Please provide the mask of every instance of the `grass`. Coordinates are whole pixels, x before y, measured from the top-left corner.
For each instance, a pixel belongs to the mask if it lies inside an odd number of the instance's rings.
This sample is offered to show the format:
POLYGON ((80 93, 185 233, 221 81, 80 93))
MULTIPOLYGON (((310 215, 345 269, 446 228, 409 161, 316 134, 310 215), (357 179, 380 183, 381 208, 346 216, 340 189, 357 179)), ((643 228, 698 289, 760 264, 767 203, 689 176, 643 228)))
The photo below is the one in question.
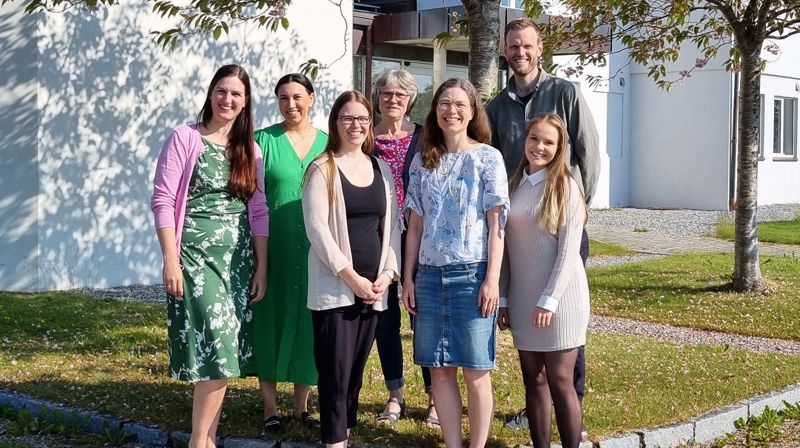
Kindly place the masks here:
POLYGON ((590 257, 617 256, 630 256, 636 253, 621 245, 592 240, 589 240, 589 251, 590 257))
POLYGON ((729 254, 687 254, 611 267, 601 267, 589 269, 593 313, 606 316, 613 316, 730 333, 796 340, 800 340, 800 279, 800 259, 781 256, 761 256, 761 269, 769 289, 766 293, 736 293, 730 289, 730 276, 733 270, 733 256, 729 254))
MULTIPOLYGON (((800 245, 800 218, 789 221, 778 221, 758 223, 758 240, 762 242, 793 245, 800 245)), ((728 219, 722 219, 717 223, 716 236, 722 239, 733 241, 735 236, 735 232, 734 223, 728 219)))
MULTIPOLYGON (((189 429, 192 386, 166 378, 165 313, 163 305, 93 299, 77 294, 59 292, 38 294, 0 293, 0 386, 54 401, 109 412, 120 417, 154 423, 170 429, 189 429)), ((585 424, 595 438, 623 431, 675 422, 745 398, 800 381, 800 365, 796 357, 754 353, 708 346, 680 346, 642 337, 592 333, 588 345, 588 375, 585 424)), ((441 444, 440 431, 426 429, 421 423, 427 402, 419 370, 411 364, 411 338, 406 324, 403 329, 406 365, 407 394, 411 418, 402 419, 392 430, 373 423, 387 398, 376 353, 372 354, 365 371, 360 411, 360 424, 355 433, 357 442, 433 448, 441 444)), ((528 441, 528 432, 505 429, 503 423, 525 404, 517 356, 508 332, 498 336, 498 370, 492 374, 497 409, 489 447, 510 446, 528 441)), ((260 434, 261 403, 255 379, 232 380, 222 415, 221 433, 253 437, 260 434)), ((289 424, 281 438, 299 440, 316 440, 317 434, 289 424)), ((291 409, 290 387, 279 385, 281 409, 291 409)))

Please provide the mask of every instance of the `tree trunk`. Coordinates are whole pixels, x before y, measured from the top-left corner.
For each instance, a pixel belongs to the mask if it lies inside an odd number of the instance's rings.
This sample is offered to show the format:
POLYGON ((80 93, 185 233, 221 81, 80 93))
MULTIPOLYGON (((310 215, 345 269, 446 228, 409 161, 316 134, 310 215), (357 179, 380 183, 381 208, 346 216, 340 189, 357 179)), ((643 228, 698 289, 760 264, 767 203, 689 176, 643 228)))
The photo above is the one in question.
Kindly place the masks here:
POLYGON ((737 44, 741 51, 741 79, 739 95, 740 106, 738 120, 737 168, 734 261, 733 286, 738 292, 763 290, 765 286, 761 275, 758 252, 757 223, 757 184, 759 151, 758 144, 760 109, 759 103, 761 71, 759 63, 759 53, 761 46, 749 42, 745 45, 737 44))
POLYGON ((475 86, 481 98, 485 101, 489 99, 498 85, 498 53, 500 34, 500 0, 461 0, 466 10, 469 29, 469 79, 475 86))

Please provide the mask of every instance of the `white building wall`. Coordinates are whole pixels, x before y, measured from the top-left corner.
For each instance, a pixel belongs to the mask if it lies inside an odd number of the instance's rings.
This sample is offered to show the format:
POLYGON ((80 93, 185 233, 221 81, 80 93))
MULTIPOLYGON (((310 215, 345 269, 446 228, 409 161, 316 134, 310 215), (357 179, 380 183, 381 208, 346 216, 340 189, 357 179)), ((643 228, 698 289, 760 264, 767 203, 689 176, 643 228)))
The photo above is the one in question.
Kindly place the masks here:
MULTIPOLYGON (((762 126, 763 158, 759 163, 758 184, 758 203, 763 205, 785 203, 800 203, 800 162, 797 155, 800 150, 797 137, 795 139, 794 156, 790 157, 773 152, 774 118, 773 106, 775 97, 795 98, 796 104, 800 104, 800 36, 795 36, 783 41, 774 41, 781 47, 778 55, 762 52, 762 55, 768 62, 761 80, 761 92, 764 102, 761 122, 762 126)), ((795 136, 800 132, 800 111, 795 111, 795 136)))
POLYGON ((22 15, 23 5, 14 2, 0 8, 0 23, 5 24, 0 29, 0 119, 0 146, 3 155, 0 159, 0 289, 31 289, 36 283, 38 241, 37 224, 38 175, 36 170, 38 125, 36 67, 37 56, 36 43, 32 36, 37 24, 37 18, 22 15))
MULTIPOLYGON (((657 87, 640 67, 632 69, 631 140, 630 191, 630 206, 648 208, 682 208, 712 210, 725 210, 728 206, 728 190, 731 126, 732 76, 723 70, 712 68, 697 71, 681 85, 675 85, 669 93, 657 87)), ((667 76, 676 76, 676 72, 670 72, 667 76)))
MULTIPOLYGON (((623 68, 625 56, 611 55, 608 65, 602 67, 590 66, 584 67, 582 75, 568 78, 579 85, 592 113, 599 135, 600 147, 601 172, 596 191, 591 204, 591 208, 602 208, 624 206, 628 204, 629 141, 626 132, 629 115, 630 88, 626 80, 628 69, 623 68), (592 86, 588 80, 590 76, 598 76, 602 79, 608 80, 592 86)), ((563 68, 575 65, 573 56, 565 55, 554 57, 554 62, 563 68)), ((559 76, 566 77, 562 69, 555 73, 559 76)))
MULTIPOLYGON (((162 264, 149 206, 155 162, 162 143, 174 126, 196 120, 210 79, 217 67, 231 62, 245 66, 251 75, 256 124, 260 127, 280 121, 272 89, 281 75, 298 70, 300 64, 312 57, 332 66, 321 73, 315 84, 318 92, 313 121, 324 129, 327 112, 336 96, 352 84, 351 50, 352 2, 343 2, 342 9, 327 0, 310 0, 289 6, 290 29, 272 34, 254 26, 240 27, 217 42, 206 36, 188 39, 172 53, 159 49, 149 33, 172 24, 151 16, 147 3, 125 0, 122 4, 92 12, 83 10, 64 14, 40 15, 36 45, 28 48, 35 55, 38 46, 38 158, 26 152, 26 172, 18 174, 22 179, 38 179, 38 196, 28 192, 25 196, 38 205, 37 256, 30 269, 15 269, 16 278, 1 277, 0 289, 50 289, 160 282, 162 264)), ((1 190, 0 205, 15 200, 6 190, 1 190)), ((25 265, 22 251, 11 264, 25 265)), ((0 253, 7 253, 5 240, 0 253)), ((29 219, 29 212, 18 219, 29 219)))

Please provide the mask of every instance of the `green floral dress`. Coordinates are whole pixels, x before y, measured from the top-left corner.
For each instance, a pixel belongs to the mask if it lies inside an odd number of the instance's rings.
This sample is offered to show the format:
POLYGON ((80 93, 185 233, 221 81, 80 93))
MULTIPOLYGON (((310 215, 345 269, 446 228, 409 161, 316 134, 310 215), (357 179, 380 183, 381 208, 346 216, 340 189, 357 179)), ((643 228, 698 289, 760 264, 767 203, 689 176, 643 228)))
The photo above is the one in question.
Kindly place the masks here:
POLYGON ((253 254, 249 221, 245 202, 230 196, 227 190, 229 163, 225 155, 225 148, 204 140, 205 149, 196 163, 189 187, 184 227, 182 231, 180 254, 184 277, 184 298, 168 297, 168 315, 169 363, 170 374, 174 379, 193 382, 238 377, 252 357, 249 333, 252 319, 252 312, 248 304, 249 285, 253 269, 253 254))

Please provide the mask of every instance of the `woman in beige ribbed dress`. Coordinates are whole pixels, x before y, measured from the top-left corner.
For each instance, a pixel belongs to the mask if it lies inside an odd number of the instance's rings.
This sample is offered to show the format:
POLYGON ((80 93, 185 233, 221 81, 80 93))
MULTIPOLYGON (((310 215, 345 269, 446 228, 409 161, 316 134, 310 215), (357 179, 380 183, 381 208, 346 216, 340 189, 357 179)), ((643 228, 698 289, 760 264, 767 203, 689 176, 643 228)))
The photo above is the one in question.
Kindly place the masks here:
POLYGON ((573 384, 573 373, 578 347, 585 344, 589 315, 589 294, 586 274, 579 253, 580 242, 587 215, 581 189, 571 175, 567 165, 568 150, 565 124, 556 114, 543 114, 535 117, 528 126, 526 134, 525 155, 510 181, 511 207, 506 228, 507 256, 504 265, 501 292, 508 300, 502 304, 498 320, 501 329, 510 328, 518 351, 526 394, 526 406, 533 447, 550 447, 551 401, 554 406, 562 447, 577 448, 580 442, 581 408, 573 384))

